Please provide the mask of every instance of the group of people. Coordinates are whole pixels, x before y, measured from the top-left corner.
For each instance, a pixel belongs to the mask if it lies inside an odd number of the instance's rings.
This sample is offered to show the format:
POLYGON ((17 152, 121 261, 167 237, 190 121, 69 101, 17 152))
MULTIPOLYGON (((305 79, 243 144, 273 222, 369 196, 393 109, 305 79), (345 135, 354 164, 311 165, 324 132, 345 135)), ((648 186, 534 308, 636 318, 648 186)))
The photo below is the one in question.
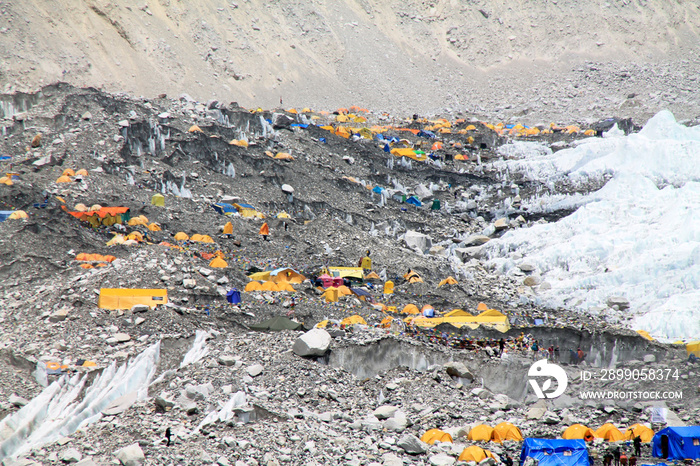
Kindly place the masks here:
POLYGON ((627 456, 624 450, 621 450, 619 446, 617 446, 611 450, 608 451, 603 457, 603 466, 628 466, 636 466, 638 458, 641 456, 641 438, 637 435, 633 440, 634 454, 627 456))

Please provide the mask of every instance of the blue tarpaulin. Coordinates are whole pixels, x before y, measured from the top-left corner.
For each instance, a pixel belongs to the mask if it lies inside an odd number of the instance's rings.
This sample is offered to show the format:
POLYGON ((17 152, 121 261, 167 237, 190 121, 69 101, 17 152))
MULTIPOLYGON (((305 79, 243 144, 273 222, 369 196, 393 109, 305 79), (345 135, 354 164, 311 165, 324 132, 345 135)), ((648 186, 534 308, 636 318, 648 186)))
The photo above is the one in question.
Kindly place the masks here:
POLYGON ((232 205, 227 203, 215 203, 217 204, 212 204, 212 207, 220 214, 224 215, 228 213, 232 213, 237 212, 236 208, 232 205))
POLYGON ((11 211, 11 210, 9 211, 0 211, 0 222, 7 220, 7 218, 15 211, 11 211))
POLYGON ((290 126, 291 127, 297 127, 304 128, 308 128, 309 125, 307 124, 292 123, 290 126))
POLYGON ((430 138, 436 138, 436 136, 433 132, 425 130, 422 130, 417 133, 418 138, 419 137, 430 138))
POLYGON ((407 198, 405 202, 406 203, 419 207, 423 206, 422 205, 422 202, 417 198, 414 196, 410 196, 412 197, 407 198))
POLYGON ((700 459, 700 426, 687 426, 685 427, 668 427, 657 432, 652 439, 652 456, 657 457, 671 459, 681 461, 685 459, 700 459))
POLYGON ((524 463, 526 458, 530 457, 538 461, 540 466, 589 466, 588 453, 584 439, 567 440, 565 439, 553 439, 525 438, 521 453, 520 464, 524 463))
POLYGON ((379 186, 375 186, 372 190, 374 193, 381 194, 384 189, 379 186))

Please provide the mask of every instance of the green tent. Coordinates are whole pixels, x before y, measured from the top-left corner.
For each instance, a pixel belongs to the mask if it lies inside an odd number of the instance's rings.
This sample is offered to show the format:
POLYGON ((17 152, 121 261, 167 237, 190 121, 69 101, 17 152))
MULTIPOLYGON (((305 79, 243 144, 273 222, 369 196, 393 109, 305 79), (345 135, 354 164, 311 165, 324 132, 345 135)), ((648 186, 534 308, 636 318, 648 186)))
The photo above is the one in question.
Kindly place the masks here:
POLYGON ((277 316, 270 319, 250 326, 250 329, 263 331, 268 330, 274 331, 289 330, 301 330, 303 326, 301 323, 294 321, 282 316, 277 316))
POLYGON ((440 210, 441 206, 440 200, 438 199, 433 199, 432 205, 431 206, 431 210, 440 210))

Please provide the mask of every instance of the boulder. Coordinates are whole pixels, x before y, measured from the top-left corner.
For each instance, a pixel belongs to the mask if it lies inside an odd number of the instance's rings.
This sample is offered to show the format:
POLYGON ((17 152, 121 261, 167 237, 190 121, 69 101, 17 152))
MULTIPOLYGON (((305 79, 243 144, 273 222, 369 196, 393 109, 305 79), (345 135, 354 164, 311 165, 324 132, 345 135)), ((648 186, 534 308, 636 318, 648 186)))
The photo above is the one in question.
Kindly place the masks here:
POLYGON ((521 263, 518 267, 522 272, 529 273, 534 271, 535 269, 534 265, 527 263, 521 263))
POLYGON ((116 457, 120 462, 124 466, 140 466, 144 463, 145 457, 143 452, 140 447, 138 443, 134 443, 121 449, 116 453, 116 457))
POLYGON ((75 463, 79 462, 82 458, 82 454, 78 450, 74 448, 68 448, 60 453, 59 458, 62 462, 69 463, 75 463))
POLYGON ((496 230, 502 230, 508 228, 509 224, 508 225, 508 220, 505 218, 501 218, 497 220, 496 220, 493 225, 496 230))
POLYGON ((56 311, 50 315, 49 320, 50 322, 55 323, 64 321, 67 317, 69 312, 69 308, 68 310, 67 306, 56 311))
POLYGON ((397 443, 397 446, 404 450, 407 454, 421 454, 427 451, 429 447, 426 443, 423 442, 417 437, 415 435, 407 434, 400 439, 397 443))
POLYGON ((254 377, 256 377, 262 373, 264 368, 261 364, 255 364, 250 366, 246 369, 246 370, 249 376, 254 377))
POLYGON ((646 354, 643 359, 644 363, 655 363, 656 361, 656 356, 652 354, 646 354))
POLYGON ((197 385, 187 384, 185 388, 185 396, 192 400, 204 400, 208 398, 210 394, 214 391, 214 386, 210 383, 197 385))
POLYGON ((236 359, 234 356, 230 355, 220 355, 218 359, 218 363, 225 366, 232 366, 236 363, 236 359))
POLYGON ((272 122, 273 128, 277 129, 282 128, 288 128, 293 122, 294 124, 294 119, 282 113, 273 113, 271 120, 272 122))
POLYGON ((379 406, 373 413, 376 418, 381 420, 391 418, 398 409, 398 407, 389 405, 379 406))
POLYGON ((187 289, 191 289, 195 288, 196 284, 196 280, 192 279, 183 279, 183 287, 187 289))
POLYGON ((315 328, 300 336, 295 342, 293 346, 293 352, 299 356, 323 356, 327 351, 331 342, 331 337, 329 333, 323 329, 315 328))
POLYGON ((523 284, 526 286, 530 286, 530 287, 539 285, 541 282, 541 278, 536 276, 528 276, 523 280, 523 284))
POLYGON ((547 406, 544 400, 538 400, 535 404, 531 406, 526 415, 528 419, 532 419, 537 420, 541 419, 547 411, 547 406))
POLYGON ((473 380, 474 378, 473 374, 470 371, 462 362, 451 361, 444 364, 443 366, 448 374, 452 376, 473 380))
POLYGON ((546 411, 540 420, 542 423, 551 425, 558 424, 561 420, 561 418, 555 413, 551 411, 546 411))
POLYGON ((480 246, 484 244, 490 240, 491 239, 487 236, 483 235, 471 235, 464 240, 464 246, 480 246))
POLYGON ((137 304, 133 306, 132 305, 131 312, 134 313, 140 313, 147 312, 150 310, 150 306, 143 304, 137 304))
POLYGON ((410 230, 405 233, 403 237, 404 241, 409 248, 413 249, 418 250, 424 253, 428 251, 432 246, 432 240, 430 236, 411 230, 410 230))
POLYGON ((386 430, 400 433, 404 431, 408 426, 408 422, 406 418, 402 417, 394 417, 387 419, 384 423, 384 427, 386 430))
POLYGON ((439 453, 439 454, 431 456, 429 460, 430 465, 435 466, 451 466, 456 462, 455 458, 444 453, 439 453))
POLYGON ((623 297, 619 296, 610 296, 607 301, 607 305, 610 307, 617 306, 618 309, 623 310, 630 308, 630 304, 629 300, 623 297))

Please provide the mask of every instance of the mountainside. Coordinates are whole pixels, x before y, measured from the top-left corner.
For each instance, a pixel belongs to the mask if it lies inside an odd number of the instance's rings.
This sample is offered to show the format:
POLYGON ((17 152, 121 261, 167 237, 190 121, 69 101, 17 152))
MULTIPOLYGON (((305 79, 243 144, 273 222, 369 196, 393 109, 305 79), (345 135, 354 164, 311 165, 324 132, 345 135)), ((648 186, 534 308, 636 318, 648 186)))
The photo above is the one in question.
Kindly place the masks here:
POLYGON ((584 5, 570 0, 506 1, 502 0, 417 2, 349 1, 318 2, 285 0, 275 2, 204 0, 191 4, 173 0, 161 0, 129 6, 105 0, 30 0, 23 2, 0 1, 0 80, 4 91, 31 90, 50 82, 60 81, 147 96, 188 93, 199 100, 216 99, 267 108, 277 105, 330 109, 354 104, 394 113, 440 113, 447 109, 533 123, 551 120, 569 121, 628 115, 642 122, 660 109, 669 108, 680 120, 698 117, 700 109, 691 97, 697 86, 700 9, 696 2, 619 0, 584 5))

